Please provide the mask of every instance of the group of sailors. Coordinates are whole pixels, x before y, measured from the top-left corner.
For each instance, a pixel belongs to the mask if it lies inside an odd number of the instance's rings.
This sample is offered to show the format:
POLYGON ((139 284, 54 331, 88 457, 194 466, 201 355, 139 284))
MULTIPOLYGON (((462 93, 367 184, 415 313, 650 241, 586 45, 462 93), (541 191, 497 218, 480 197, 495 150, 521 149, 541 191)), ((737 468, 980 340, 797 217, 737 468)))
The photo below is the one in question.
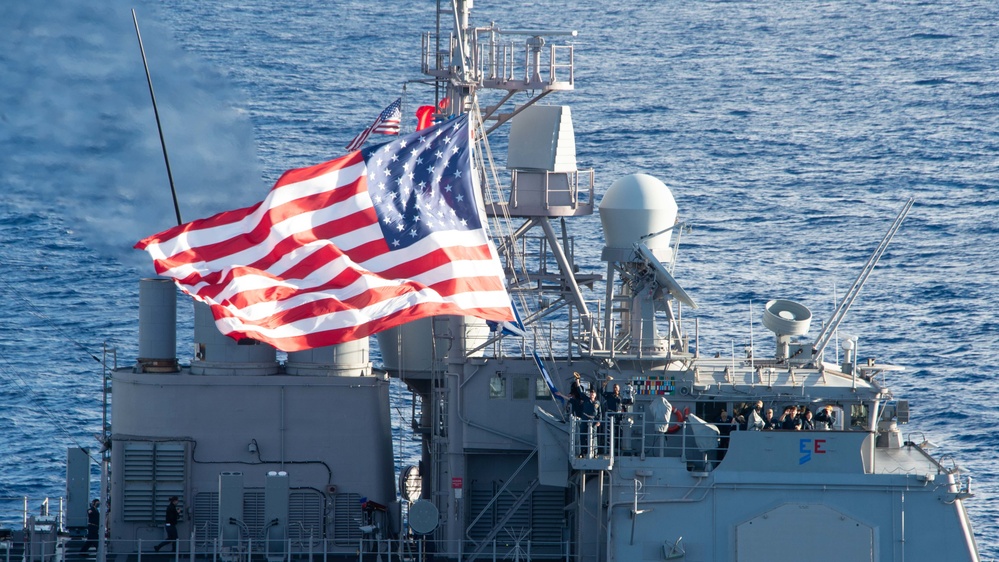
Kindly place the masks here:
MULTIPOLYGON (((580 456, 588 456, 596 453, 596 447, 603 447, 609 436, 603 435, 609 427, 603 425, 610 417, 625 415, 633 401, 632 393, 622 394, 620 385, 612 382, 611 376, 606 378, 599 392, 595 384, 584 387, 576 371, 567 399, 566 407, 568 412, 579 421, 578 438, 580 456)), ((731 432, 736 430, 775 431, 808 431, 833 429, 835 422, 835 411, 833 405, 826 405, 815 411, 800 405, 786 405, 780 416, 776 416, 773 407, 764 409, 764 401, 758 400, 754 403, 741 407, 732 417, 724 408, 712 423, 718 429, 720 450, 723 457, 731 432)), ((657 404, 654 400, 646 414, 651 414, 653 419, 648 419, 650 435, 658 444, 667 432, 679 430, 684 416, 677 414, 677 420, 672 419, 673 407, 661 396, 664 408, 656 409, 657 404)), ((617 417, 614 423, 617 430, 616 441, 620 442, 625 418, 617 417)))
POLYGON ((752 406, 748 406, 733 418, 729 417, 727 411, 722 410, 715 422, 723 434, 729 434, 733 429, 766 431, 775 430, 800 430, 807 431, 832 429, 835 422, 833 405, 827 405, 815 412, 802 406, 796 405, 787 405, 780 416, 775 419, 773 407, 763 410, 763 401, 759 400, 752 406))
POLYGON ((610 389, 606 388, 611 380, 611 376, 605 380, 603 389, 599 397, 596 387, 592 385, 588 389, 584 389, 578 372, 573 372, 574 379, 571 386, 566 407, 573 416, 586 420, 596 420, 601 417, 610 414, 627 412, 627 407, 632 403, 632 399, 622 396, 620 385, 615 383, 610 389))
POLYGON ((592 384, 588 389, 584 389, 578 372, 573 372, 574 379, 571 386, 566 406, 569 413, 582 422, 579 427, 580 456, 586 456, 594 451, 595 444, 598 439, 603 447, 603 435, 597 436, 602 432, 601 423, 609 416, 626 412, 628 407, 632 403, 632 399, 622 396, 620 385, 615 384, 608 390, 608 384, 612 380, 609 376, 605 381, 599 399, 597 389, 592 384))

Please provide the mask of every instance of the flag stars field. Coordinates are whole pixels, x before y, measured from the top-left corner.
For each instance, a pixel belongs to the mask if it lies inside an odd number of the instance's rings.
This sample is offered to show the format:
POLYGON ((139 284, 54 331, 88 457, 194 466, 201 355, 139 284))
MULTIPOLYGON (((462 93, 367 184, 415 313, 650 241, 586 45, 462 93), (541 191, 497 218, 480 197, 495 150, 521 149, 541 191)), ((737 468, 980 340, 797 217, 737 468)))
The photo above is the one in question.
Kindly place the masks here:
MULTIPOLYGON (((286 172, 263 201, 252 207, 229 211, 170 229, 140 241, 136 247, 149 253, 159 274, 174 278, 180 288, 210 306, 219 330, 236 339, 253 338, 285 351, 296 351, 351 341, 422 317, 445 314, 468 314, 489 320, 511 320, 513 316, 502 267, 483 228, 483 214, 476 202, 468 115, 384 144, 351 153, 330 162, 286 172)), ((371 132, 391 131, 391 123, 373 127, 371 132)))

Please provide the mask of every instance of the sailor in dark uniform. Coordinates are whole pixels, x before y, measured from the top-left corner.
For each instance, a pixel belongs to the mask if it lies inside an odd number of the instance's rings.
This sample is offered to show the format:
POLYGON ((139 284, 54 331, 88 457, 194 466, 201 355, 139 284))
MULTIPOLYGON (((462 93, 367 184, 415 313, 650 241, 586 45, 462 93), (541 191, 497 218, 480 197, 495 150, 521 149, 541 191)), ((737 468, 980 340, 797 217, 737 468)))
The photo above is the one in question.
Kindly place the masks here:
MULTIPOLYGON (((621 392, 620 384, 614 384, 611 391, 606 391, 606 386, 613 379, 608 376, 604 383, 604 391, 602 394, 603 399, 604 415, 608 425, 606 430, 609 436, 610 426, 614 427, 615 448, 619 450, 621 441, 624 418, 621 414, 627 411, 621 392)), ((607 448, 607 444, 602 444, 602 448, 607 448)))
POLYGON ((597 401, 596 390, 591 388, 583 399, 580 410, 581 431, 583 440, 581 447, 581 453, 583 457, 588 457, 591 453, 595 453, 594 449, 596 432, 599 425, 600 404, 597 401))
POLYGON ((814 419, 816 428, 824 430, 832 429, 835 422, 833 405, 826 405, 815 414, 814 419))
POLYGON ((620 392, 620 385, 614 384, 611 391, 606 391, 607 382, 612 380, 608 377, 604 384, 606 390, 602 393, 604 402, 605 414, 612 413, 619 413, 625 411, 623 403, 623 399, 620 392))
POLYGON ((178 505, 178 496, 173 496, 169 498, 169 503, 166 509, 165 518, 165 526, 167 534, 167 539, 155 546, 154 550, 158 552, 162 547, 169 545, 173 546, 171 552, 176 551, 178 535, 177 526, 179 520, 180 512, 178 505))
POLYGON ((100 516, 100 501, 96 499, 92 501, 87 513, 88 518, 87 531, 87 539, 81 548, 79 552, 86 552, 92 547, 97 548, 98 544, 100 516))
POLYGON ((810 409, 806 409, 800 419, 801 425, 801 430, 810 431, 815 430, 815 425, 813 421, 813 415, 810 409))

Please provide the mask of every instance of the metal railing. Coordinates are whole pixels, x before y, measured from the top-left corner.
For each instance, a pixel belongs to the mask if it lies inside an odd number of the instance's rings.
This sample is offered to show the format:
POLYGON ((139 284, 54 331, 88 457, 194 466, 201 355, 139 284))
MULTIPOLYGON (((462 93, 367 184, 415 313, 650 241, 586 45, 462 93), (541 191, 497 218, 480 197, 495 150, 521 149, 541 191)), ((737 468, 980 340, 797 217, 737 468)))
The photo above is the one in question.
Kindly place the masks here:
POLYGON ((601 419, 589 420, 571 417, 570 430, 572 437, 570 449, 574 459, 604 459, 612 461, 616 456, 637 456, 643 458, 677 457, 686 462, 701 463, 708 471, 724 458, 730 436, 723 434, 719 435, 717 445, 704 449, 694 446, 692 437, 686 435, 688 422, 673 422, 662 424, 647 419, 644 412, 605 413, 601 419), (660 431, 664 426, 667 431, 660 431))
POLYGON ((52 518, 57 530, 61 533, 64 529, 65 513, 65 500, 61 498, 33 498, 26 496, 16 496, 14 497, 0 497, 0 528, 15 524, 14 516, 18 519, 21 528, 26 528, 30 518, 36 515, 40 518, 52 518), (53 507, 54 502, 57 506, 53 507))
MULTIPOLYGON (((552 88, 557 89, 570 89, 574 87, 574 45, 549 43, 541 37, 560 32, 540 32, 536 35, 527 34, 523 39, 515 40, 499 38, 502 33, 526 34, 522 32, 504 32, 494 28, 476 30, 470 37, 468 60, 472 67, 464 69, 464 78, 478 85, 491 88, 524 89, 552 88)), ((457 40, 453 33, 441 34, 426 31, 421 38, 421 71, 425 74, 439 78, 446 78, 463 66, 460 61, 454 61, 454 54, 457 50, 457 40)))
MULTIPOLYGON (((106 540, 103 545, 106 559, 128 554, 136 562, 191 562, 200 561, 223 562, 283 561, 304 560, 315 562, 328 562, 330 558, 390 562, 398 561, 417 562, 457 556, 455 541, 436 541, 429 536, 411 535, 388 539, 371 532, 348 550, 328 548, 333 546, 325 540, 316 540, 317 547, 302 551, 294 549, 293 540, 265 542, 279 542, 281 548, 259 549, 258 541, 249 540, 225 547, 215 540, 209 548, 197 548, 194 536, 179 540, 175 550, 152 550, 161 542, 153 540, 106 540)), ((571 560, 572 544, 567 540, 539 540, 532 538, 531 529, 509 527, 501 534, 487 542, 477 560, 571 560)), ((40 541, 32 545, 9 539, 0 539, 0 562, 53 562, 98 560, 99 548, 83 550, 85 538, 61 536, 52 540, 40 541)))

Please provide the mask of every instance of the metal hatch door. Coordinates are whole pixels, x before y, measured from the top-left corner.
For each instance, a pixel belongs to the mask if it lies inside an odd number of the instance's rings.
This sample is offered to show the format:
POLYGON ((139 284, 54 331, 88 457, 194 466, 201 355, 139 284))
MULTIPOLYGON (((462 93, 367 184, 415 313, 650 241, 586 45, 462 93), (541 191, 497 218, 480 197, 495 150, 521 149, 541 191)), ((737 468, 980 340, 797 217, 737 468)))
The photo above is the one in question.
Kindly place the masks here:
POLYGON ((875 545, 875 534, 872 527, 825 506, 816 504, 785 504, 761 514, 737 526, 736 531, 737 562, 773 562, 777 548, 780 553, 809 553, 809 557, 821 553, 835 553, 835 559, 856 562, 876 562, 875 545))

